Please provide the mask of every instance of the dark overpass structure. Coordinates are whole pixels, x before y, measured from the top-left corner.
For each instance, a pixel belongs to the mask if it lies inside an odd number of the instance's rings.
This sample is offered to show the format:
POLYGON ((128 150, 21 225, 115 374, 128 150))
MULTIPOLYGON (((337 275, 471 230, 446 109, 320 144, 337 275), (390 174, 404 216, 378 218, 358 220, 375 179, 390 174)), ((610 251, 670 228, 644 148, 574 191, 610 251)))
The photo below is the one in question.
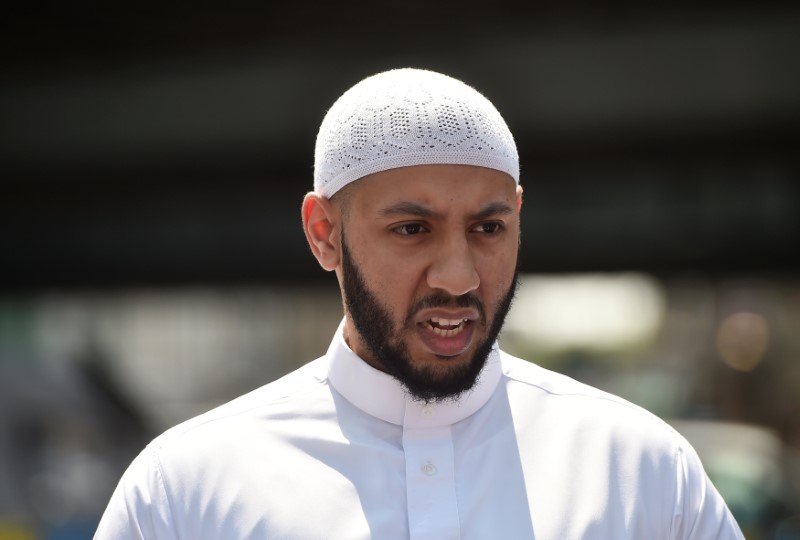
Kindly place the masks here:
POLYGON ((452 5, 412 1, 399 6, 369 4, 233 3, 227 8, 170 4, 149 11, 141 6, 101 13, 77 5, 62 13, 18 13, 2 20, 3 79, 0 88, 0 286, 4 291, 154 285, 271 283, 326 279, 305 247, 298 214, 301 198, 312 186, 314 136, 327 107, 349 86, 373 72, 404 66, 431 68, 462 79, 489 96, 510 124, 520 150, 524 189, 522 270, 533 272, 640 270, 661 274, 797 273, 800 232, 800 8, 782 3, 677 2, 648 4, 615 1, 602 9, 590 2, 495 2, 491 8, 471 0, 452 5))

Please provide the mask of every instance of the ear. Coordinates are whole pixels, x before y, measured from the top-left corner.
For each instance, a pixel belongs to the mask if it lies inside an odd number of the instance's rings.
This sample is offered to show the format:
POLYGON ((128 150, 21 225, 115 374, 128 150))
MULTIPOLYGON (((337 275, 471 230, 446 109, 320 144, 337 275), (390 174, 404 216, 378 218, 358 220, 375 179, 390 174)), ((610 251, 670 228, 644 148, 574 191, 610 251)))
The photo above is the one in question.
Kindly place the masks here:
POLYGON ((521 185, 517 185, 516 191, 517 203, 517 208, 519 212, 520 208, 521 210, 523 189, 521 185))
POLYGON ((317 259, 322 268, 328 271, 334 270, 339 264, 339 241, 338 224, 339 214, 329 200, 313 192, 308 192, 304 198, 302 208, 302 217, 304 232, 312 252, 317 259))

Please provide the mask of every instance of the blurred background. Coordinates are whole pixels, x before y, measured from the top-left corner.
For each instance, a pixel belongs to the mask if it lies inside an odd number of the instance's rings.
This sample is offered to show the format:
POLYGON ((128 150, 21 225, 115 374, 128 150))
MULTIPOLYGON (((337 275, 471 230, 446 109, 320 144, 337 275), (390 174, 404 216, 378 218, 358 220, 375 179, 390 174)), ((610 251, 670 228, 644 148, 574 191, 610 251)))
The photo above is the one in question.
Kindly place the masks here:
POLYGON ((427 67, 460 78, 490 97, 507 120, 520 148, 524 193, 520 291, 501 340, 507 351, 630 399, 673 423, 693 443, 749 539, 800 539, 800 145, 800 8, 796 3, 674 0, 649 2, 519 1, 439 3, 409 0, 401 4, 270 2, 119 4, 105 12, 80 3, 52 9, 19 7, 0 19, 0 503, 0 540, 66 540, 90 538, 120 474, 147 441, 167 427, 268 382, 324 353, 342 314, 334 276, 321 271, 305 245, 299 218, 300 201, 312 185, 314 136, 326 109, 344 90, 365 76, 394 67, 427 67))

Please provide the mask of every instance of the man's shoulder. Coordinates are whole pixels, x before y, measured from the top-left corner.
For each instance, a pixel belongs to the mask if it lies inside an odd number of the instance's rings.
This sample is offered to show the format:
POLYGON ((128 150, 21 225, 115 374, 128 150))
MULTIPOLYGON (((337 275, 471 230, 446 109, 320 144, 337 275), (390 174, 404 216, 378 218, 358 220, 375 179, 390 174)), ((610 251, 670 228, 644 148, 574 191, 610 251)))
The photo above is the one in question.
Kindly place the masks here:
POLYGON ((578 381, 568 376, 545 368, 535 363, 522 359, 501 351, 501 357, 504 376, 511 380, 534 389, 551 395, 580 396, 595 399, 611 399, 615 401, 625 401, 620 398, 599 389, 578 381))
POLYGON ((299 408, 324 399, 327 382, 327 371, 324 356, 310 362, 274 381, 264 385, 199 415, 184 421, 165 431, 150 443, 150 448, 161 448, 175 443, 182 439, 197 436, 209 437, 224 436, 226 432, 252 423, 299 413, 299 408))
POLYGON ((635 429, 647 428, 648 431, 659 432, 668 439, 673 439, 678 433, 663 420, 644 408, 618 396, 578 381, 566 375, 549 370, 533 363, 502 352, 501 354, 504 376, 513 388, 508 391, 522 401, 535 400, 539 403, 545 402, 550 406, 556 408, 564 414, 563 420, 572 417, 576 422, 585 423, 595 422, 610 428, 621 429, 628 427, 635 429))
POLYGON ((617 401, 625 401, 620 398, 599 389, 578 381, 566 375, 547 369, 533 362, 522 359, 501 351, 501 357, 504 376, 511 380, 552 395, 566 395, 583 396, 588 398, 609 399, 617 401))

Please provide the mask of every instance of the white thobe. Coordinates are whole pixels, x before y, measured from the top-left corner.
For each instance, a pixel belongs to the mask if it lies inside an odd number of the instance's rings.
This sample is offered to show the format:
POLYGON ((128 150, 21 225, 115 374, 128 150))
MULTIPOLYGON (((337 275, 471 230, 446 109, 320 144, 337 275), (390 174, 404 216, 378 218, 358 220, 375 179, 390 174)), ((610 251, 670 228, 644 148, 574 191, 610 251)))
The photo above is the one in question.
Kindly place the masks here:
POLYGON ((348 348, 339 329, 326 355, 279 380, 169 430, 151 442, 124 473, 95 534, 95 540, 170 539, 194 540, 277 539, 518 539, 557 540, 743 539, 742 534, 690 445, 663 421, 631 403, 493 349, 477 385, 457 401, 429 404, 413 400, 393 378, 369 366, 348 348))

